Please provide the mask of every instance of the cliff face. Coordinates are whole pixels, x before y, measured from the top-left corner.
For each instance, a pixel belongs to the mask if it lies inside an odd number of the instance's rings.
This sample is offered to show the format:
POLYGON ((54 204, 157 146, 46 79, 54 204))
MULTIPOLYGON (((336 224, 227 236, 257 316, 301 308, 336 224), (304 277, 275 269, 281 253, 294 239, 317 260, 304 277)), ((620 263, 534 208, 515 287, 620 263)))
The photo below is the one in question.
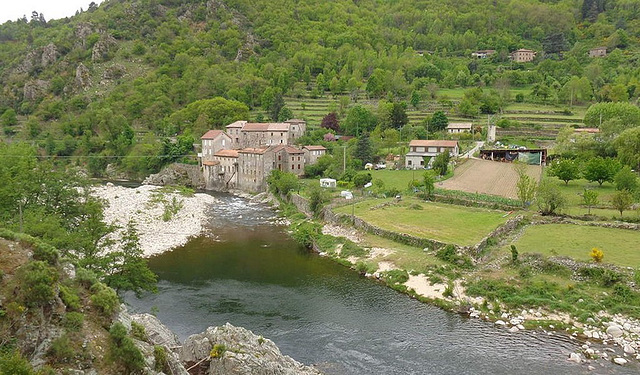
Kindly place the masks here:
POLYGON ((287 374, 315 375, 320 373, 282 354, 274 343, 245 329, 227 324, 221 327, 210 327, 203 333, 191 336, 182 344, 175 335, 154 316, 147 314, 129 314, 124 305, 120 305, 116 293, 85 270, 75 268, 70 262, 60 260, 56 251, 32 238, 0 230, 0 374, 35 374, 37 370, 78 375, 111 374, 171 374, 176 375, 201 374, 232 375, 241 374, 264 375, 287 374))

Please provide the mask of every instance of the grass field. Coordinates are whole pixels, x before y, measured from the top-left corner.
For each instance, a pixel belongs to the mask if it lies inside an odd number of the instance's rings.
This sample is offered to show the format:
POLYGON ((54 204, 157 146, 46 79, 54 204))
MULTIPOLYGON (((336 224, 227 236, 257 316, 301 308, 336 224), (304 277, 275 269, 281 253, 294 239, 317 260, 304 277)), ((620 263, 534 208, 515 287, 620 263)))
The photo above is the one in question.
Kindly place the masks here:
POLYGON ((519 252, 533 252, 545 255, 553 255, 566 256, 583 261, 590 261, 589 253, 594 246, 600 248, 605 254, 603 262, 616 264, 621 266, 640 267, 640 235, 637 231, 611 228, 606 228, 587 226, 581 226, 569 224, 546 224, 527 227, 522 235, 514 242, 519 252))
POLYGON ((382 208, 372 209, 372 207, 385 203, 392 203, 393 199, 374 199, 356 203, 354 207, 350 205, 340 207, 335 210, 340 213, 351 214, 353 209, 356 216, 378 227, 400 233, 405 233, 419 237, 432 239, 447 243, 452 243, 465 246, 474 245, 489 233, 507 220, 504 212, 500 211, 480 209, 420 201, 413 198, 407 198, 397 204, 382 208), (416 209, 419 205, 420 209, 416 209))

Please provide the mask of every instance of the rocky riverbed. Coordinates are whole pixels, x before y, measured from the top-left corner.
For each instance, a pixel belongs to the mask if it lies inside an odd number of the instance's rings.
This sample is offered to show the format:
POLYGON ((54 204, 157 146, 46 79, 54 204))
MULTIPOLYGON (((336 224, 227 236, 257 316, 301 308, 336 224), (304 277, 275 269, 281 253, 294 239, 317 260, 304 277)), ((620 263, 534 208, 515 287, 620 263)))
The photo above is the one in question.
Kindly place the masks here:
POLYGON ((210 219, 210 210, 216 199, 209 194, 197 193, 190 195, 177 192, 168 192, 159 186, 144 185, 134 188, 118 186, 110 183, 94 188, 93 195, 105 200, 107 204, 104 210, 105 222, 117 225, 121 229, 114 234, 113 239, 117 240, 130 221, 134 223, 139 235, 141 247, 146 258, 185 244, 189 238, 202 234, 206 224, 210 219))

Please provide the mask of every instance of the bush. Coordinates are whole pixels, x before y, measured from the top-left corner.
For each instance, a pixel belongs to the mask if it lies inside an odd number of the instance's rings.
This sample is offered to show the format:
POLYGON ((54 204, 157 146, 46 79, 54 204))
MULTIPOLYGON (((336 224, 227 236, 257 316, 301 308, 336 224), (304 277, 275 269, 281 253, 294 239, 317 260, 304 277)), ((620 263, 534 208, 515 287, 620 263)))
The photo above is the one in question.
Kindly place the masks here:
POLYGON ((519 254, 517 249, 515 245, 512 244, 510 247, 511 254, 512 258, 512 263, 514 263, 514 264, 518 262, 518 256, 519 254))
POLYGON ((77 293, 73 288, 63 285, 59 286, 60 291, 59 295, 62 300, 67 307, 73 310, 80 310, 80 298, 77 293))
POLYGON ((0 351, 0 374, 23 375, 35 375, 36 373, 32 368, 28 360, 22 357, 20 353, 16 350, 14 351, 0 351))
POLYGON ((321 227, 319 224, 307 221, 295 225, 291 234, 294 240, 303 246, 307 248, 311 248, 315 239, 321 235, 321 227))
POLYGON ((223 344, 215 344, 212 349, 210 353, 210 357, 213 358, 221 358, 227 350, 225 345, 223 344))
POLYGON ((93 305, 100 309, 103 314, 108 317, 112 316, 119 308, 119 299, 115 291, 102 283, 95 283, 91 288, 92 295, 90 299, 93 305))
POLYGON ((351 256, 362 257, 362 256, 366 256, 367 254, 366 250, 349 240, 345 240, 343 244, 342 251, 341 249, 340 256, 343 258, 347 258, 351 256))
POLYGON ((122 364, 129 373, 139 371, 144 367, 144 357, 131 338, 127 336, 127 332, 125 327, 121 322, 117 322, 112 325, 110 331, 111 341, 112 339, 111 352, 112 359, 122 364))
POLYGON ((394 284, 403 284, 409 280, 409 276, 407 271, 406 270, 402 270, 396 269, 397 270, 392 270, 384 272, 383 275, 384 280, 389 284, 393 285, 394 284))
POLYGON ((23 295, 25 303, 29 306, 34 306, 47 304, 55 298, 55 289, 58 276, 56 270, 43 261, 33 261, 28 263, 20 268, 19 277, 22 287, 23 295))
POLYGON ((77 312, 70 312, 64 315, 63 322, 63 326, 69 331, 78 331, 82 329, 84 318, 84 314, 77 312))
POLYGON ((77 268, 75 280, 88 289, 89 288, 98 282, 98 277, 93 271, 82 268, 77 268))
POLYGON ((604 256, 604 252, 600 249, 596 247, 595 247, 591 249, 590 256, 596 264, 602 262, 602 260, 604 256))
POLYGON ((165 348, 156 344, 154 347, 154 358, 155 364, 154 369, 159 372, 168 373, 171 371, 168 365, 168 357, 165 348))
POLYGON ((75 354, 69 338, 66 334, 58 338, 53 341, 49 349, 47 355, 51 358, 53 362, 60 363, 67 363, 71 362, 75 354))
POLYGON ((146 341, 147 337, 146 330, 144 326, 136 322, 131 321, 131 336, 141 341, 146 341))

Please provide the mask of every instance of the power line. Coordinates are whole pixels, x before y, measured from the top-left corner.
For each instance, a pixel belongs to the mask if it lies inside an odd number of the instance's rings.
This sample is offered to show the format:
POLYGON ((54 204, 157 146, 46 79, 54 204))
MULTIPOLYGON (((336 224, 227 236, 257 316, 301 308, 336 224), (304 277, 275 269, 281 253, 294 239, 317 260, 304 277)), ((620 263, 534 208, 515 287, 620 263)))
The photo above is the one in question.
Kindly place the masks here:
POLYGON ((96 158, 98 159, 102 158, 107 159, 130 158, 167 158, 171 157, 175 158, 184 157, 195 157, 195 155, 186 154, 188 155, 128 155, 124 156, 114 155, 86 155, 82 156, 76 155, 61 156, 55 155, 0 155, 0 158, 28 158, 49 159, 55 159, 59 158, 70 159, 96 158))

